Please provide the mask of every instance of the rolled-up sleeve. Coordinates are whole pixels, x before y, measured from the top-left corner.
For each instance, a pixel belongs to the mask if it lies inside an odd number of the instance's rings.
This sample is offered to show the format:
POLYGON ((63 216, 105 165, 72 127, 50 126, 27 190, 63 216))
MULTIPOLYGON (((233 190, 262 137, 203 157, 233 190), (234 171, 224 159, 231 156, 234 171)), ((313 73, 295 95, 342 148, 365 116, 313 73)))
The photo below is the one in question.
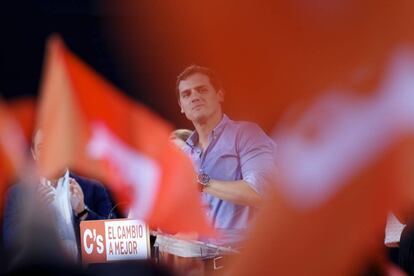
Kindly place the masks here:
POLYGON ((242 179, 248 183, 255 191, 261 195, 264 195, 269 188, 276 180, 277 173, 276 164, 276 143, 264 133, 262 129, 255 124, 249 123, 242 126, 239 132, 236 141, 240 158, 240 164, 242 175, 242 179))

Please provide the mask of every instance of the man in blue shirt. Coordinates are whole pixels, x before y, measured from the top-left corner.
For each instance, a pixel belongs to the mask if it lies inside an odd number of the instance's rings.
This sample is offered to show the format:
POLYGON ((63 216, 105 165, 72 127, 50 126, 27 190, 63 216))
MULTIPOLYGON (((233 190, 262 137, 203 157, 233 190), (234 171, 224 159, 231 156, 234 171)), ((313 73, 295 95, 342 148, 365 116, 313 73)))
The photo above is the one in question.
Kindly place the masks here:
POLYGON ((270 183, 275 182, 275 144, 263 131, 260 127, 255 124, 247 122, 237 122, 230 119, 223 113, 221 105, 224 99, 224 91, 213 72, 208 68, 192 65, 184 70, 177 78, 176 89, 178 100, 182 113, 193 123, 195 130, 187 140, 184 150, 191 158, 198 174, 198 181, 201 185, 203 200, 206 206, 207 213, 214 227, 222 233, 221 238, 215 242, 224 245, 236 245, 241 241, 255 210, 259 205, 270 183))

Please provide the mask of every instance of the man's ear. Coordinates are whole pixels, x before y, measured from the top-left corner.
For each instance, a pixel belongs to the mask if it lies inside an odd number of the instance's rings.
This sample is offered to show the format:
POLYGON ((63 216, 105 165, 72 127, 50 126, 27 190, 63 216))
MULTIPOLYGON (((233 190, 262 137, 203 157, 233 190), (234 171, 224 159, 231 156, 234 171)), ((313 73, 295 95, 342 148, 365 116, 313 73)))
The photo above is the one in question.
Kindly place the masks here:
POLYGON ((180 111, 183 115, 184 111, 183 108, 182 108, 179 98, 178 100, 178 104, 180 107, 180 111))
POLYGON ((223 89, 219 89, 221 90, 218 90, 217 94, 219 98, 219 102, 224 102, 224 98, 225 92, 223 89))
POLYGON ((32 156, 35 161, 37 161, 37 158, 34 150, 33 147, 30 148, 32 156))

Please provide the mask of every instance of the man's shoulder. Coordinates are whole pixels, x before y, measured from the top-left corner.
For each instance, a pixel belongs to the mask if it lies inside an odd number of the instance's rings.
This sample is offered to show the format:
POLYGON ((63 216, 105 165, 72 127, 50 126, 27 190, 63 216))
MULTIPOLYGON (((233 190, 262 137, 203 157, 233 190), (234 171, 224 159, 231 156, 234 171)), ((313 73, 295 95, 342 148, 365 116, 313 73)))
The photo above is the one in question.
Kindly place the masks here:
POLYGON ((256 128, 257 129, 261 129, 261 127, 257 124, 253 122, 249 121, 245 121, 241 120, 242 121, 232 121, 235 126, 241 129, 252 129, 256 128))
POLYGON ((19 200, 24 197, 25 194, 32 193, 34 190, 35 186, 33 185, 28 185, 24 183, 20 182, 19 182, 9 186, 6 191, 5 197, 5 201, 8 202, 15 200, 19 200))
POLYGON ((15 183, 7 188, 6 193, 6 197, 11 197, 22 192, 23 192, 25 186, 23 184, 19 183, 15 183))
POLYGON ((237 144, 241 147, 249 145, 255 145, 260 144, 265 145, 275 150, 276 148, 276 144, 274 140, 266 134, 266 132, 257 124, 253 122, 249 121, 231 121, 228 125, 228 133, 233 133, 234 137, 233 137, 237 144))
POLYGON ((32 185, 32 183, 28 183, 20 181, 18 182, 11 184, 13 185, 8 186, 6 191, 9 193, 18 193, 22 192, 31 191, 35 190, 36 186, 37 185, 32 185))
POLYGON ((74 178, 79 184, 82 188, 93 188, 95 187, 100 188, 104 188, 104 186, 97 180, 81 176, 72 172, 70 173, 70 177, 74 178))
POLYGON ((245 121, 241 120, 239 121, 229 120, 228 125, 228 130, 231 130, 237 133, 246 134, 252 133, 250 134, 259 133, 265 133, 261 127, 257 124, 253 122, 249 121, 245 121))

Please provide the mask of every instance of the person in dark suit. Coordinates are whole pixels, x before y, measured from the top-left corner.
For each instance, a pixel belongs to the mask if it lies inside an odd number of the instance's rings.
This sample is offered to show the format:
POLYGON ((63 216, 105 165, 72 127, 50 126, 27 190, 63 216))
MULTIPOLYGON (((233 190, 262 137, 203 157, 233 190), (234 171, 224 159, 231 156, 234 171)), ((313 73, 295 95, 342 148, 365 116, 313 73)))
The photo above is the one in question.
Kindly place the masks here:
MULTIPOLYGON (((82 220, 89 220, 106 219, 110 217, 113 207, 112 202, 108 193, 103 185, 97 181, 85 178, 69 172, 66 168, 59 179, 49 179, 41 178, 33 185, 26 183, 16 184, 10 187, 7 194, 4 208, 3 223, 3 238, 5 249, 11 252, 15 250, 19 243, 17 239, 21 236, 17 234, 22 231, 22 215, 29 206, 28 202, 32 198, 43 206, 53 207, 52 208, 56 214, 57 211, 60 222, 53 224, 58 227, 58 232, 71 235, 72 246, 73 251, 79 248, 79 225, 82 220), (64 232, 60 227, 68 228, 64 232)), ((32 154, 35 161, 38 162, 42 155, 43 142, 42 131, 39 129, 34 132, 32 143, 32 154)), ((42 207, 38 213, 45 211, 42 207)))
POLYGON ((398 266, 405 272, 409 275, 414 275, 414 222, 413 218, 407 220, 403 220, 406 225, 403 229, 401 233, 400 239, 397 247, 389 248, 387 250, 388 256, 391 262, 398 266))

